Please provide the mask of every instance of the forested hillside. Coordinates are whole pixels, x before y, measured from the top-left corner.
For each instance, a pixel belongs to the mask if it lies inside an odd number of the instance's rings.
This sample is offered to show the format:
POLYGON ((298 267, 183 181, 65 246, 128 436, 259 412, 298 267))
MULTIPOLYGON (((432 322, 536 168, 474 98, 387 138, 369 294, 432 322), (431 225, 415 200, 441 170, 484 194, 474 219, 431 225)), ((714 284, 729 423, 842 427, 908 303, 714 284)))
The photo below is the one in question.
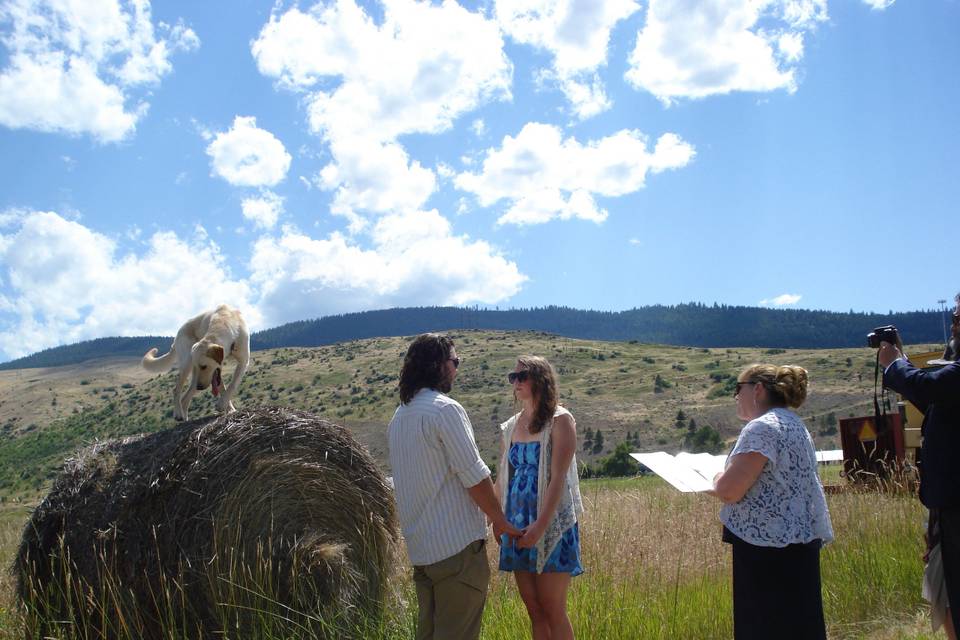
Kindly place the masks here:
MULTIPOLYGON (((885 314, 774 309, 692 303, 672 306, 657 305, 616 312, 581 310, 557 306, 510 310, 446 307, 401 308, 339 315, 290 323, 253 334, 251 341, 253 350, 290 347, 311 347, 358 339, 411 335, 427 331, 463 329, 541 331, 571 338, 638 342, 680 346, 706 347, 710 346, 776 348, 842 348, 864 346, 866 332, 877 326, 895 324, 908 341, 934 343, 942 340, 943 319, 936 310, 885 314)), ((73 364, 97 357, 124 355, 141 355, 153 346, 165 351, 172 339, 165 337, 107 338, 53 348, 0 365, 0 370, 73 364)))

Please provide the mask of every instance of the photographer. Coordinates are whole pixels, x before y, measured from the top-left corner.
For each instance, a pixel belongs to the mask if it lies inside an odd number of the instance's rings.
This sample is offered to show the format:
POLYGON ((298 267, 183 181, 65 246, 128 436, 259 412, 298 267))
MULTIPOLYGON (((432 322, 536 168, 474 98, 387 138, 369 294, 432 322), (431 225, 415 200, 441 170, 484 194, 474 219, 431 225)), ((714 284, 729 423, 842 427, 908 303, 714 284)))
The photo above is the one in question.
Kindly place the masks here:
MULTIPOLYGON (((921 370, 910 364, 897 346, 885 341, 880 343, 878 359, 884 370, 883 378, 884 386, 898 392, 924 413, 922 428, 923 439, 919 466, 920 472, 920 500, 930 511, 930 532, 939 528, 939 539, 947 601, 958 605, 949 607, 946 622, 948 636, 955 638, 954 630, 960 628, 960 475, 957 471, 957 464, 960 459, 960 362, 951 362, 938 370, 930 371, 921 370)), ((956 298, 956 313, 960 314, 960 293, 956 298)))

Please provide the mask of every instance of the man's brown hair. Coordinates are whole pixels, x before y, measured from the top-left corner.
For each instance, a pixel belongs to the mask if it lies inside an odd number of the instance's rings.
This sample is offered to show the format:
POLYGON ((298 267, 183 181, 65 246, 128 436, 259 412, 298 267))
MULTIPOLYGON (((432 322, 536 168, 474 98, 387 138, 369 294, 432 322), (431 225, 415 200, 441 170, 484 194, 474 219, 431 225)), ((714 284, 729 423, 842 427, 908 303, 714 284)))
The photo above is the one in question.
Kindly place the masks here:
POLYGON ((400 374, 399 387, 400 399, 403 404, 408 404, 421 389, 428 388, 446 393, 450 391, 450 381, 445 372, 445 366, 450 357, 451 350, 454 346, 453 340, 447 336, 433 333, 426 333, 417 337, 408 348, 400 374))

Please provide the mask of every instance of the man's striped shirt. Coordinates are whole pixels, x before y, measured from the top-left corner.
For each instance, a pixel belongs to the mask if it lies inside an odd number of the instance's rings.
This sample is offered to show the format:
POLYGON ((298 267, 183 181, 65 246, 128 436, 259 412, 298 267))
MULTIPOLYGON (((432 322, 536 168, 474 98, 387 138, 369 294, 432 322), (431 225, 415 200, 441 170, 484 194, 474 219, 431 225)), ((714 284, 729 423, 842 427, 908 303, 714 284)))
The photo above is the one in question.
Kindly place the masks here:
POLYGON ((431 389, 421 389, 408 404, 399 406, 388 427, 389 456, 393 475, 397 508, 411 563, 416 566, 432 564, 456 554, 472 542, 486 537, 486 518, 466 490, 490 476, 489 469, 480 457, 469 418, 460 404, 443 394, 431 389))

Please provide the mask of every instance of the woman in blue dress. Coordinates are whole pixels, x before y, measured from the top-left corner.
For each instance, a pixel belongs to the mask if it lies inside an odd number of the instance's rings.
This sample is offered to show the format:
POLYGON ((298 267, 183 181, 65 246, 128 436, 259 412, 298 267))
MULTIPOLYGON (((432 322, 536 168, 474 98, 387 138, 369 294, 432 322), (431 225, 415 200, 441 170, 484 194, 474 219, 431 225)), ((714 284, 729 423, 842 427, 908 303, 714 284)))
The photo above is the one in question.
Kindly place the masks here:
POLYGON ((534 639, 566 640, 574 637, 566 607, 567 593, 571 578, 582 573, 578 520, 583 511, 578 482, 575 454, 576 444, 576 424, 571 412, 558 405, 556 379, 552 366, 544 358, 533 356, 519 357, 515 369, 508 376, 516 401, 523 409, 501 425, 502 434, 500 470, 495 487, 508 520, 525 533, 516 541, 504 536, 501 544, 499 570, 513 572, 517 586, 529 615, 534 639))

